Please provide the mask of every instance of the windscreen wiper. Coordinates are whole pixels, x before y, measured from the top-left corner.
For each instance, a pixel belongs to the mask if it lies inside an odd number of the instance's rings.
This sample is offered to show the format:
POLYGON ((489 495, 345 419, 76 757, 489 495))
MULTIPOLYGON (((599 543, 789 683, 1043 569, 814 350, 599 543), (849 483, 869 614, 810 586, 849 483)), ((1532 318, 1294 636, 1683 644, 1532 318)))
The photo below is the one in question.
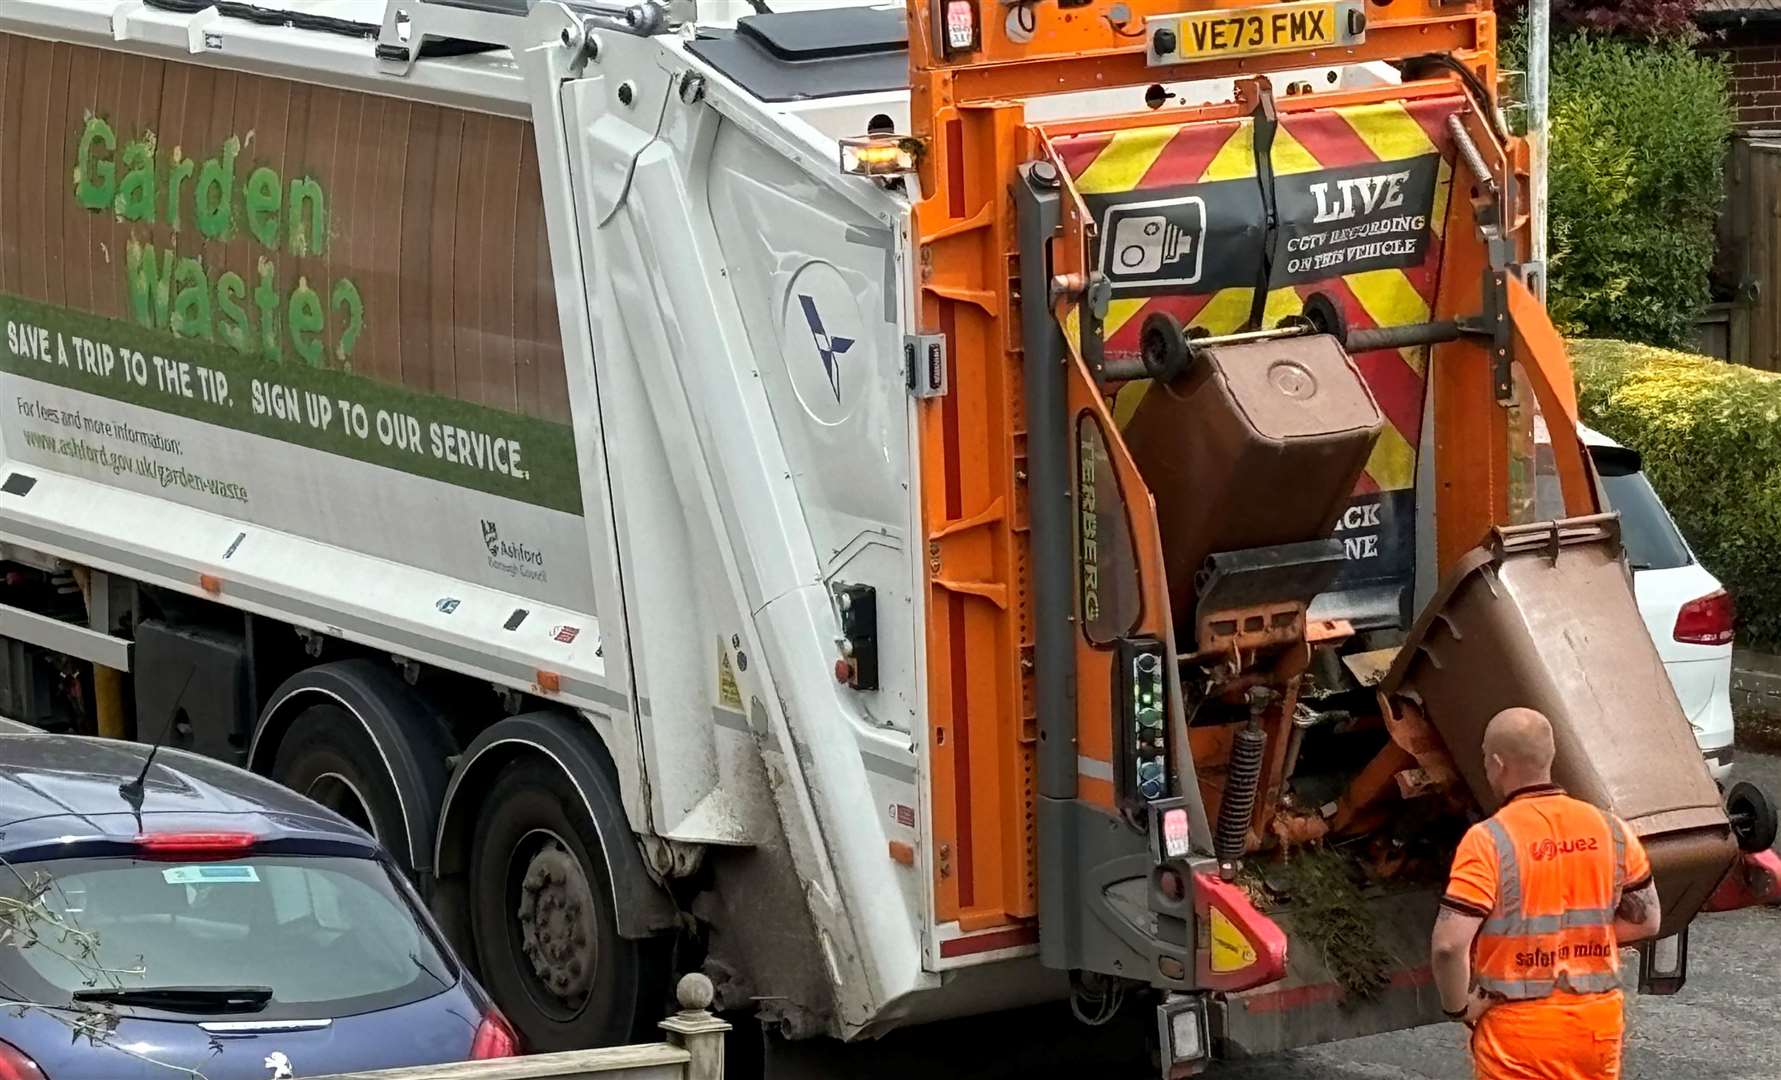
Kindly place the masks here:
POLYGON ((95 1002, 138 1006, 172 1011, 210 1013, 248 1013, 261 1011, 272 998, 273 989, 265 986, 161 986, 157 987, 108 987, 77 990, 71 996, 75 1002, 95 1002))

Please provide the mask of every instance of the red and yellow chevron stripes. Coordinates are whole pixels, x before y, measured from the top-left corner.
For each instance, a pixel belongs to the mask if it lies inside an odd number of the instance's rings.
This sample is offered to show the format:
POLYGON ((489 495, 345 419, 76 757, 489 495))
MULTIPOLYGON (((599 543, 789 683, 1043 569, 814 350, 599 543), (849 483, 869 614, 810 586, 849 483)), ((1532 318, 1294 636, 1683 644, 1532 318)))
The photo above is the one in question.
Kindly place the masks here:
MULTIPOLYGON (((1345 306, 1351 325, 1364 328, 1421 322, 1429 318, 1438 285, 1442 231, 1451 190, 1453 151, 1444 129, 1447 117, 1466 106, 1459 96, 1282 112, 1269 157, 1276 176, 1439 155, 1438 176, 1430 219, 1431 241, 1422 264, 1406 269, 1372 270, 1271 289, 1265 303, 1264 325, 1271 326, 1301 311, 1306 298, 1320 291, 1345 306)), ((1053 146, 1080 195, 1108 195, 1257 176, 1254 122, 1244 119, 1138 128, 1057 138, 1053 146)), ((1363 353, 1354 358, 1388 422, 1356 494, 1412 488, 1421 430, 1428 348, 1363 353)), ((1104 328, 1105 351, 1111 355, 1136 352, 1138 328, 1150 312, 1167 311, 1187 325, 1217 334, 1241 331, 1252 316, 1254 288, 1234 287, 1203 293, 1180 293, 1116 299, 1110 305, 1104 328)), ((1139 382, 1122 389, 1114 413, 1120 424, 1128 420, 1150 383, 1139 382)))

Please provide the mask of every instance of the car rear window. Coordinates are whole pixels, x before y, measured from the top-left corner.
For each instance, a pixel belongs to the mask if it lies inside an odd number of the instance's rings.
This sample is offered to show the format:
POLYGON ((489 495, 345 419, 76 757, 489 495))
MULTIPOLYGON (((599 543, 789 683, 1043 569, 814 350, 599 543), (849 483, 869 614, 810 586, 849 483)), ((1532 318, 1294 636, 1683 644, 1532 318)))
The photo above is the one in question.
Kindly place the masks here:
POLYGON ((1601 469, 1602 482, 1611 509, 1620 513, 1623 544, 1633 570, 1655 570, 1672 569, 1689 565, 1694 561, 1685 543, 1646 477, 1641 471, 1624 471, 1616 475, 1609 466, 1601 469))
MULTIPOLYGON (((1695 562, 1678 530, 1643 472, 1632 465, 1637 456, 1611 447, 1591 452, 1611 510, 1620 513, 1623 545, 1633 570, 1675 569, 1695 562)), ((1537 448, 1535 515, 1542 521, 1564 517, 1564 504, 1550 445, 1542 442, 1537 448)))
POLYGON ((0 997, 63 1006, 80 990, 146 987, 268 986, 274 992, 266 1007, 235 1019, 312 1019, 356 1014, 406 1004, 437 994, 456 982, 456 972, 387 868, 373 860, 338 857, 256 856, 204 863, 98 858, 19 863, 0 870, 0 896, 29 906, 22 916, 16 906, 4 924, 15 932, 0 936, 0 997), (35 943, 19 927, 35 930, 35 943))

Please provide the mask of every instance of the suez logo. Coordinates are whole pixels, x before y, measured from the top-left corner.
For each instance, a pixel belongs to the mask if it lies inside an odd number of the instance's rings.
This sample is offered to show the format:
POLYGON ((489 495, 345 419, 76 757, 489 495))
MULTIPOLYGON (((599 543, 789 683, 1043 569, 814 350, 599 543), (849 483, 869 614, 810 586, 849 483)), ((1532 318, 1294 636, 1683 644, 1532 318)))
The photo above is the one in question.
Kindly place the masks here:
POLYGON ((1546 838, 1529 844, 1529 856, 1536 862, 1549 860, 1564 854, 1591 852, 1599 850, 1600 844, 1599 839, 1594 837, 1573 838, 1575 839, 1557 840, 1546 838))
POLYGON ((489 519, 481 519, 481 536, 488 555, 489 566, 506 574, 541 581, 546 580, 543 553, 520 542, 501 538, 499 524, 489 519))

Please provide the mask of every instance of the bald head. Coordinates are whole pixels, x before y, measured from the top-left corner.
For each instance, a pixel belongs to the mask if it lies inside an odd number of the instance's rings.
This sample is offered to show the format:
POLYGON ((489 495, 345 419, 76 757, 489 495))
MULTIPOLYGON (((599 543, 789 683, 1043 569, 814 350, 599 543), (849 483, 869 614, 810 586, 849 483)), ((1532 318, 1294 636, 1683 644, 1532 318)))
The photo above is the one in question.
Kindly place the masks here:
POLYGON ((1540 712, 1527 708, 1510 708, 1498 713, 1487 726, 1482 747, 1490 781, 1500 797, 1523 787, 1549 783, 1555 752, 1554 736, 1550 721, 1540 712))

